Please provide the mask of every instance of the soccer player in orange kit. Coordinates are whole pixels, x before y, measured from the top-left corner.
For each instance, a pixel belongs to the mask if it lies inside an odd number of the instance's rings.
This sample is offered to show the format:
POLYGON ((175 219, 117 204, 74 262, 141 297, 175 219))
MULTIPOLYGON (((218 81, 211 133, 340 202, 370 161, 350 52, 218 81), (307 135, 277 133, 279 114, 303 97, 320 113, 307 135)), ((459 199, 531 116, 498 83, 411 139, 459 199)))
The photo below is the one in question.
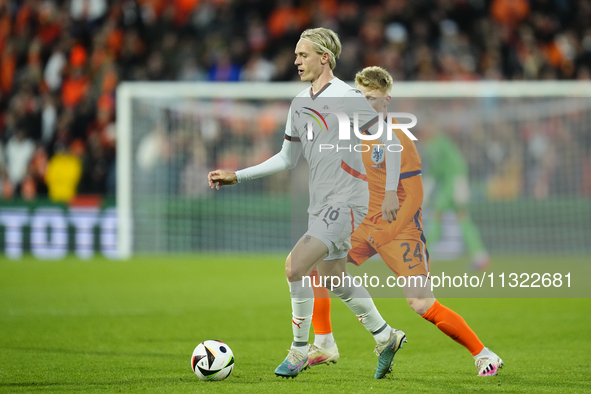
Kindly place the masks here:
MULTIPOLYGON (((351 236, 352 249, 348 252, 348 261, 359 266, 370 257, 377 253, 397 276, 407 277, 422 276, 422 281, 427 280, 430 269, 429 256, 423 231, 421 208, 423 197, 423 187, 421 174, 421 160, 413 141, 402 130, 394 129, 395 133, 404 149, 401 155, 401 169, 397 193, 400 207, 396 221, 389 223, 382 219, 381 203, 384 197, 384 184, 386 177, 386 170, 384 166, 384 147, 377 141, 363 141, 373 148, 363 153, 363 162, 366 169, 370 194, 369 209, 366 217, 351 236)), ((404 292, 410 307, 425 319, 433 323, 445 334, 468 350, 474 358, 479 376, 496 375, 503 362, 497 355, 484 346, 477 336, 459 314, 441 304, 435 299, 430 286, 405 286, 404 292)), ((315 337, 314 344, 310 345, 308 354, 310 366, 322 363, 336 362, 339 357, 338 349, 332 333, 330 318, 330 300, 327 290, 323 287, 314 287, 316 300, 314 305, 313 322, 315 337)), ((393 79, 387 71, 379 67, 367 67, 356 75, 356 85, 369 101, 376 111, 387 116, 387 108, 391 98, 388 93, 392 90, 393 79)))

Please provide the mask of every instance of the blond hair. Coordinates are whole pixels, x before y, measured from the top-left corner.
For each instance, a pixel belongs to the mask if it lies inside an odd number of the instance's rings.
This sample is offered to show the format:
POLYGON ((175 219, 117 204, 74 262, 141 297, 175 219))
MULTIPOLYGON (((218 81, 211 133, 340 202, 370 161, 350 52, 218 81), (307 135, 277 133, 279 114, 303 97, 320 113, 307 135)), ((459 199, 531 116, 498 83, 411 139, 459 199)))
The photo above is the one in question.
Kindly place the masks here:
POLYGON ((356 74, 355 83, 359 86, 361 86, 370 90, 378 90, 384 93, 389 94, 391 91, 393 83, 393 80, 390 74, 384 68, 375 66, 365 68, 356 74))
POLYGON ((341 43, 337 34, 333 30, 323 28, 306 29, 301 35, 300 38, 312 42, 314 50, 317 54, 321 55, 326 52, 329 53, 329 66, 332 71, 336 66, 336 58, 338 58, 341 53, 341 43))

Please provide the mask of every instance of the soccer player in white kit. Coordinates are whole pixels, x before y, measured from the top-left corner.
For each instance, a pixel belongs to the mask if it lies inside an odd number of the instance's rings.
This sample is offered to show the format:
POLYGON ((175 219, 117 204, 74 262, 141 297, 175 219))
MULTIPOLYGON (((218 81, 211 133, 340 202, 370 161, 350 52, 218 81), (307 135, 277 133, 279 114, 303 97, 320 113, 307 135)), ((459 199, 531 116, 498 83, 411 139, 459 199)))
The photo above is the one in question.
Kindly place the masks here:
MULTIPOLYGON (((346 114, 361 133, 366 132, 374 136, 387 126, 367 101, 362 93, 335 77, 332 73, 341 50, 340 39, 331 29, 317 28, 307 30, 302 33, 295 49, 296 58, 295 63, 302 81, 311 82, 311 88, 303 91, 292 102, 286 125, 285 140, 280 152, 261 164, 235 172, 222 170, 211 171, 208 176, 209 185, 213 189, 273 174, 280 171, 293 168, 302 152, 308 163, 310 170, 310 197, 308 230, 295 246, 286 260, 286 273, 290 288, 292 303, 292 326, 294 339, 286 359, 274 370, 277 376, 293 378, 308 367, 308 339, 315 297, 309 280, 303 280, 315 267, 321 277, 331 277, 332 292, 342 299, 376 340, 375 354, 379 356, 375 378, 382 378, 391 370, 392 360, 406 339, 405 332, 390 327, 378 312, 368 292, 346 272, 347 253, 351 246, 350 239, 351 233, 367 214, 369 194, 359 146, 362 142, 355 133, 350 133, 350 140, 339 140, 341 127, 349 127, 349 118, 345 122, 338 112, 346 114), (353 113, 357 113, 357 123, 354 122, 353 113)), ((394 133, 390 133, 392 140, 387 140, 388 133, 384 131, 379 139, 386 146, 399 146, 395 149, 385 149, 387 174, 385 198, 382 207, 383 217, 390 222, 396 219, 398 204, 396 192, 400 174, 400 145, 394 133)))

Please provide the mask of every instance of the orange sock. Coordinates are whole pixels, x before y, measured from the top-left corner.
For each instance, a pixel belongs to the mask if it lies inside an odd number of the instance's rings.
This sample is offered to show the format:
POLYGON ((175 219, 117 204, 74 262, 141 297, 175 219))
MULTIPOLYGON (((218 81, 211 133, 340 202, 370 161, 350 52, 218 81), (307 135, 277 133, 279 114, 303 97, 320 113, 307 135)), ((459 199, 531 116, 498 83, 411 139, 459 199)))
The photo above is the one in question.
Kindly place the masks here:
POLYGON ((439 301, 436 301, 431 307, 422 317, 434 324, 444 333, 458 343, 468 349, 473 356, 478 354, 483 350, 484 346, 477 336, 460 315, 439 303, 439 301))
POLYGON ((313 286, 314 296, 315 297, 314 304, 312 323, 314 329, 314 333, 318 335, 323 335, 332 333, 330 313, 331 305, 330 293, 324 286, 316 286, 313 284, 319 284, 320 282, 317 271, 315 269, 310 275, 313 286))

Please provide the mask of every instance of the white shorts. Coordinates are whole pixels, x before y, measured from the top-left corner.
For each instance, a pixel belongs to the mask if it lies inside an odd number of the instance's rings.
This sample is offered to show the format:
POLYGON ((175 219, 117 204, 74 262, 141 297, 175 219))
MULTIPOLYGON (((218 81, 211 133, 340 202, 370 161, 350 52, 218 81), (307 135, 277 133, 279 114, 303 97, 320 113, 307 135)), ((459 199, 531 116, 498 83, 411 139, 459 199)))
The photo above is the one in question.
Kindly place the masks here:
POLYGON ((351 249, 351 234, 359 225, 363 220, 367 212, 367 207, 335 206, 328 206, 321 211, 318 215, 309 215, 308 230, 305 234, 317 238, 327 246, 328 250, 328 256, 323 260, 336 260, 346 257, 349 249, 351 249))

